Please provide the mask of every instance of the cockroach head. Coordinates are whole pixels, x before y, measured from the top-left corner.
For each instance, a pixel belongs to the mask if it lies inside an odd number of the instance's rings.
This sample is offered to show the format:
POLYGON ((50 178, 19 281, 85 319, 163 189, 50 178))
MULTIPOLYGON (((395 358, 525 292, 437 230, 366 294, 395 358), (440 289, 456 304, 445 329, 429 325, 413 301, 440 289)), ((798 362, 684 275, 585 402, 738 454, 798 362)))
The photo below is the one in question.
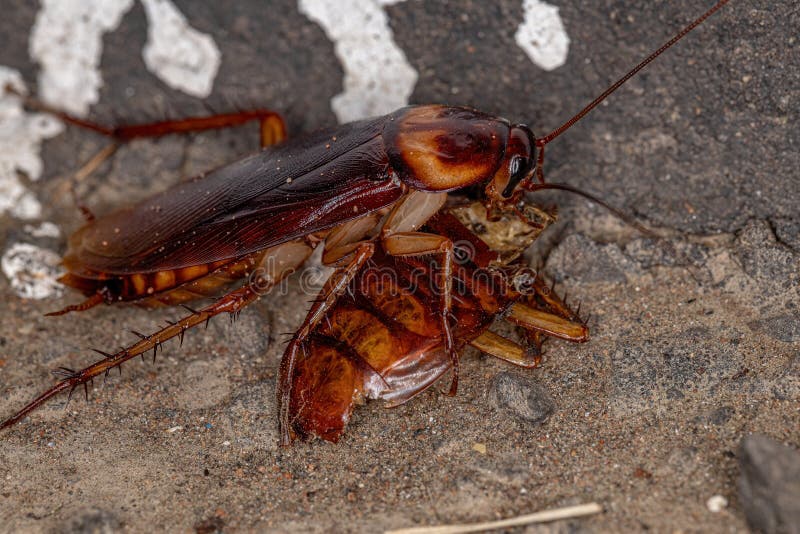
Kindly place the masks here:
POLYGON ((505 203, 514 198, 523 190, 525 185, 534 175, 536 164, 536 147, 534 135, 526 125, 516 125, 511 128, 503 160, 493 178, 486 186, 486 194, 488 198, 496 202, 505 203))

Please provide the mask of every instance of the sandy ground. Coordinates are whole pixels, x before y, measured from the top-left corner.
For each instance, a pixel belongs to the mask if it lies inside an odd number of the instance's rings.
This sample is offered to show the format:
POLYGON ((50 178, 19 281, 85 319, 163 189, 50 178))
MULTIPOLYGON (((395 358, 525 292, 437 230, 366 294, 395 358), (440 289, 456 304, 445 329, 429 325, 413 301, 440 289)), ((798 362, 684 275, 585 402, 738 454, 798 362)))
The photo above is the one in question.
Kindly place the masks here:
MULTIPOLYGON (((432 391, 393 411, 373 402, 358 410, 343 440, 336 445, 317 441, 278 448, 274 391, 282 334, 298 326, 308 300, 294 280, 286 294, 263 299, 245 311, 234 327, 223 319, 188 335, 182 349, 171 343, 154 365, 135 362, 92 389, 89 402, 56 400, 0 438, 0 532, 171 530, 372 531, 431 523, 480 521, 588 501, 602 503, 605 514, 529 531, 744 531, 747 526, 737 494, 739 444, 745 435, 761 432, 796 448, 800 443, 800 219, 797 214, 800 195, 798 10, 789 3, 738 1, 731 5, 548 149, 548 179, 589 189, 669 236, 667 247, 642 238, 597 208, 570 197, 558 197, 562 221, 536 246, 549 275, 591 314, 592 340, 584 345, 550 342, 545 366, 535 371, 519 370, 469 349, 463 356, 461 389, 454 399, 432 391), (713 514, 705 502, 716 494, 726 498, 729 506, 713 514)), ((656 6, 644 1, 558 2, 572 42, 567 65, 549 73, 534 68, 512 41, 522 5, 512 2, 404 2, 387 8, 395 38, 421 76, 411 101, 466 104, 532 124, 539 133, 552 129, 697 11, 696 3, 682 0, 656 6)), ((177 2, 194 26, 215 36, 225 59, 209 103, 213 108, 258 105, 284 111, 293 134, 335 123, 329 99, 341 90, 342 72, 325 35, 287 0, 222 9, 217 2, 177 2)), ((79 368, 93 360, 88 347, 108 349, 133 341, 128 329, 146 332, 178 312, 102 307, 77 315, 46 319, 42 314, 78 300, 76 293, 41 301, 19 299, 0 276, 0 414, 6 416, 52 382, 49 370, 59 366, 79 368)), ((79 188, 85 202, 101 213, 256 148, 252 129, 131 143, 79 188)), ((146 34, 143 11, 137 3, 118 31, 107 36, 101 67, 107 82, 91 117, 106 122, 203 113, 200 101, 167 88, 146 71, 138 53, 146 34)), ((44 145, 45 177, 30 186, 44 205, 43 219, 57 223, 63 235, 38 241, 61 252, 81 219, 63 188, 68 175, 104 143, 101 138, 72 128, 44 145)), ((31 88, 36 84, 36 68, 27 58, 26 43, 36 6, 12 1, 0 25, 0 63, 18 68, 31 88)), ((20 220, 0 216, 0 248, 29 237, 20 220)))

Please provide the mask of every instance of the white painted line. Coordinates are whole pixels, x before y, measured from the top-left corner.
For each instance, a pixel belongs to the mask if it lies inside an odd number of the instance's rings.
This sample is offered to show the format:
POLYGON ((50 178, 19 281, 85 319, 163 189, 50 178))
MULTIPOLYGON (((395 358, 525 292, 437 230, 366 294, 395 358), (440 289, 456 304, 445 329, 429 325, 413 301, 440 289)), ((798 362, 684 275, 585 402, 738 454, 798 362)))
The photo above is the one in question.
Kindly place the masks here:
POLYGON ((98 101, 100 88, 103 82, 98 68, 101 58, 103 34, 116 28, 124 15, 133 5, 133 0, 42 0, 29 40, 30 56, 42 66, 39 75, 39 97, 49 104, 81 116, 86 116, 90 106, 98 101))
POLYGON ((411 67, 404 54, 395 43, 383 5, 393 4, 403 0, 299 0, 298 7, 301 13, 320 25, 334 44, 336 53, 345 71, 344 91, 332 99, 331 106, 341 123, 388 113, 407 104, 418 78, 417 72, 411 67))
POLYGON ((143 56, 146 67, 168 85, 198 98, 204 98, 210 95, 220 64, 221 53, 214 41, 209 35, 200 32, 190 26, 184 16, 170 0, 141 0, 146 12, 149 23, 147 42, 143 50, 143 56))
POLYGON ((525 52, 534 64, 545 70, 553 70, 561 66, 566 62, 570 41, 558 12, 558 8, 539 0, 524 0, 524 21, 519 26, 515 35, 516 42, 525 52))
POLYGON ((61 259, 59 255, 52 251, 38 247, 28 243, 17 243, 7 249, 0 260, 0 266, 5 275, 9 280, 12 288, 19 297, 30 299, 42 299, 62 295, 64 287, 55 280, 61 273, 60 265, 61 259))
POLYGON ((22 95, 27 92, 19 72, 0 65, 0 215, 7 212, 15 217, 23 219, 35 219, 41 216, 41 204, 25 186, 19 175, 23 174, 31 181, 39 180, 43 171, 43 164, 40 154, 42 140, 55 136, 63 130, 63 124, 46 114, 24 112, 20 97, 6 93, 5 88, 9 86, 22 95))
POLYGON ((45 221, 36 226, 27 223, 24 227, 25 232, 34 237, 43 237, 58 238, 61 234, 60 229, 53 222, 45 221))

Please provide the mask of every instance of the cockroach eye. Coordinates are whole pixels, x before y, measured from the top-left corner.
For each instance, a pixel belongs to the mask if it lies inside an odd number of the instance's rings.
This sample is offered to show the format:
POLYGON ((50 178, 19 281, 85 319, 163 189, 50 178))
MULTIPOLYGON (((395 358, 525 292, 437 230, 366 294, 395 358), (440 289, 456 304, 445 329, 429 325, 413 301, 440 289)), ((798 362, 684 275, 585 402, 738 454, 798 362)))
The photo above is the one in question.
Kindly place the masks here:
POLYGON ((503 197, 508 198, 512 195, 517 186, 527 173, 530 166, 530 159, 520 156, 513 156, 509 163, 509 180, 505 188, 502 193, 503 197))

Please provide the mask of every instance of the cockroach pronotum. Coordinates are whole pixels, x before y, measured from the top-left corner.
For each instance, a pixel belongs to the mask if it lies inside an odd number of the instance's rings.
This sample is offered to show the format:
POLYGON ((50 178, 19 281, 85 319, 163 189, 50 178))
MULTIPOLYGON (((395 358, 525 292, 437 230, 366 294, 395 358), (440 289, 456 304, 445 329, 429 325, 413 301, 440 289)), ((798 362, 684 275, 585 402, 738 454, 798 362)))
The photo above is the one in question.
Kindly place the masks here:
POLYGON ((89 221, 71 236, 63 262, 67 272, 60 281, 83 292, 88 299, 54 314, 85 310, 102 303, 180 304, 198 297, 217 295, 220 289, 238 281, 242 285, 183 318, 117 352, 78 372, 63 368, 63 379, 0 425, 0 429, 10 427, 55 394, 86 384, 97 376, 173 338, 223 312, 235 315, 303 263, 319 243, 324 243, 323 262, 337 267, 288 345, 280 366, 277 393, 281 444, 289 445, 292 384, 302 348, 340 296, 376 252, 401 259, 436 254, 442 282, 435 315, 441 334, 441 349, 452 370, 451 395, 457 392, 459 357, 450 317, 454 310, 452 290, 455 249, 450 236, 419 230, 442 209, 450 195, 464 195, 483 204, 490 218, 517 209, 526 193, 568 186, 544 182, 544 147, 577 122, 635 74, 728 2, 720 0, 557 129, 539 138, 526 126, 468 108, 439 105, 410 106, 381 117, 354 122, 284 142, 283 121, 273 112, 257 111, 109 129, 53 110, 64 121, 94 130, 118 141, 183 131, 217 128, 254 120, 262 122, 262 145, 276 144, 248 157, 172 187, 133 206, 95 219, 87 210, 89 221), (373 214, 385 212, 375 233, 373 214))

